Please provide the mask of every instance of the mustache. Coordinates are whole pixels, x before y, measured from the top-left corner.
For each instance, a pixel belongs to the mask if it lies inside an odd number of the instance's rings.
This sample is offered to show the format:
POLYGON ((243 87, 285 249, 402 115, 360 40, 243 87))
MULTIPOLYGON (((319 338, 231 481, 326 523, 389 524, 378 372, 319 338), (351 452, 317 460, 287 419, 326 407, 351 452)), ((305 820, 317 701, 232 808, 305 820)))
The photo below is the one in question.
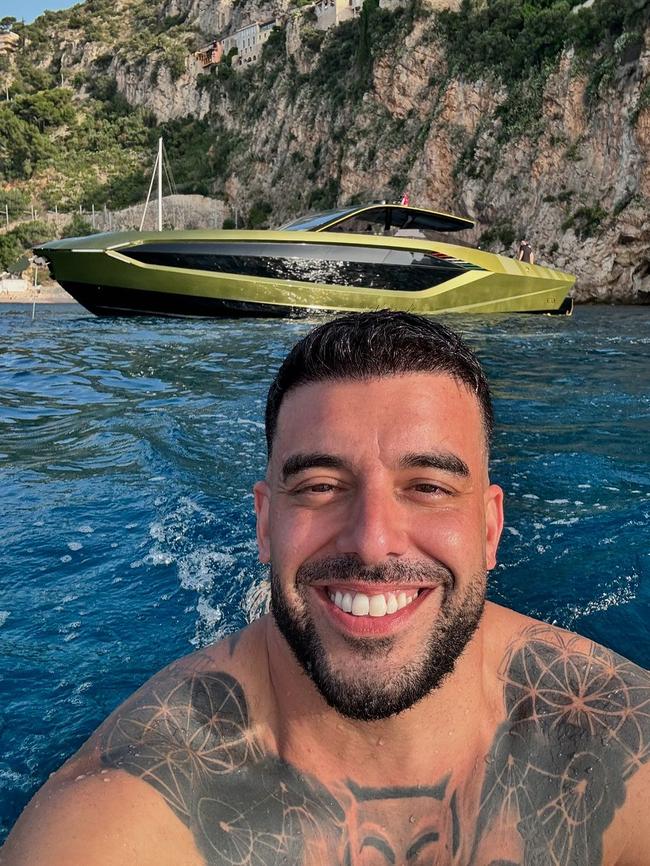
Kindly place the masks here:
POLYGON ((359 581, 378 584, 409 584, 454 587, 455 581, 453 573, 439 562, 424 562, 416 560, 390 561, 371 566, 364 566, 357 557, 350 555, 328 557, 303 564, 296 571, 295 582, 297 587, 332 582, 348 582, 359 581))

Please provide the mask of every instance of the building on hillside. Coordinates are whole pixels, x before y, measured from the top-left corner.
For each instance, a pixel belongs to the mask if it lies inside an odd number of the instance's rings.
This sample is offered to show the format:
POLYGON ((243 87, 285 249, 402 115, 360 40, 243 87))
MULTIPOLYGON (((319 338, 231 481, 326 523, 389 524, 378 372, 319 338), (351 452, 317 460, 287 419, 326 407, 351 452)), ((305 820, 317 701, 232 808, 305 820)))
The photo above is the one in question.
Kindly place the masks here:
MULTIPOLYGON (((317 21, 316 28, 322 30, 327 30, 345 21, 359 16, 363 7, 363 0, 316 0, 313 7, 315 12, 317 21)), ((380 8, 392 10, 405 5, 406 0, 379 0, 380 8)))
POLYGON ((359 15, 363 5, 363 0, 315 0, 314 9, 316 16, 316 28, 320 30, 327 30, 338 25, 343 22, 359 15))
POLYGON ((224 54, 228 54, 233 48, 237 47, 237 53, 232 60, 233 66, 242 66, 258 60, 264 44, 268 39, 272 30, 280 23, 275 17, 265 21, 253 23, 245 26, 223 40, 224 54))
POLYGON ((281 22, 274 18, 265 21, 252 23, 219 40, 215 40, 209 45, 195 52, 195 56, 205 70, 219 64, 225 56, 229 55, 232 50, 237 49, 232 58, 232 65, 236 67, 246 65, 259 59, 263 45, 268 39, 272 30, 281 22))
POLYGON ((0 31, 0 54, 10 53, 16 50, 19 44, 20 40, 19 34, 9 31, 0 31))
POLYGON ((223 42, 219 40, 215 40, 210 45, 200 49, 195 52, 195 56, 205 70, 206 69, 218 64, 222 59, 224 51, 223 42))

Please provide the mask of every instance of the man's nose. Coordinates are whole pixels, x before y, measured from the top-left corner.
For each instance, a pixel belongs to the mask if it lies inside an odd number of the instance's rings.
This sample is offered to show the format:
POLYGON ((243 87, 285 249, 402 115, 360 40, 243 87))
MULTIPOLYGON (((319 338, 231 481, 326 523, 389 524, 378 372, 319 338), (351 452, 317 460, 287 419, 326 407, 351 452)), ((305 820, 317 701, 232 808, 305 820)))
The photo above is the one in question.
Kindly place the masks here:
POLYGON ((406 517, 403 508, 397 500, 392 489, 390 492, 368 487, 357 491, 346 517, 346 521, 337 538, 337 552, 343 555, 356 555, 364 565, 375 565, 390 557, 402 556, 407 552, 408 544, 406 517))

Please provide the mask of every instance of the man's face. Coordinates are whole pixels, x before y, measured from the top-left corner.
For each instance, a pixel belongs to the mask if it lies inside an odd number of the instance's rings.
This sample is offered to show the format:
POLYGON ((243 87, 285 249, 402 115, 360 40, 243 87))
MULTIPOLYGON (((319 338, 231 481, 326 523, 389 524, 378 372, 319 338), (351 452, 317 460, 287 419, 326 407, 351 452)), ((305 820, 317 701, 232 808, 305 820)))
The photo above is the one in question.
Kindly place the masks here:
POLYGON ((502 524, 502 491, 489 485, 484 431, 478 401, 465 387, 446 375, 412 374, 362 381, 341 380, 300 386, 284 397, 266 480, 255 485, 260 559, 271 564, 273 615, 292 650, 328 702, 346 716, 364 719, 381 719, 407 708, 425 695, 449 673, 480 620, 484 600, 486 570, 493 567, 502 524))

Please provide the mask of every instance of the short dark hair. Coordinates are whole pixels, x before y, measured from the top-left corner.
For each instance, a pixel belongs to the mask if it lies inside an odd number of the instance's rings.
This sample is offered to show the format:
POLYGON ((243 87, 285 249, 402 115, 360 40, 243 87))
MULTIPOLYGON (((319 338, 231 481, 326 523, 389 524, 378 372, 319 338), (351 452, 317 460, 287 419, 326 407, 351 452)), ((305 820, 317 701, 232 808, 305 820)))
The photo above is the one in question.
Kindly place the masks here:
POLYGON ((434 319, 409 313, 381 310, 373 312, 344 314, 313 329, 293 347, 283 362, 270 387, 266 403, 265 424, 268 455, 270 459, 281 404, 287 393, 302 385, 330 380, 361 380, 413 373, 445 374, 465 385, 477 398, 482 414, 486 440, 488 447, 494 424, 492 404, 488 382, 475 354, 456 333, 434 319))

